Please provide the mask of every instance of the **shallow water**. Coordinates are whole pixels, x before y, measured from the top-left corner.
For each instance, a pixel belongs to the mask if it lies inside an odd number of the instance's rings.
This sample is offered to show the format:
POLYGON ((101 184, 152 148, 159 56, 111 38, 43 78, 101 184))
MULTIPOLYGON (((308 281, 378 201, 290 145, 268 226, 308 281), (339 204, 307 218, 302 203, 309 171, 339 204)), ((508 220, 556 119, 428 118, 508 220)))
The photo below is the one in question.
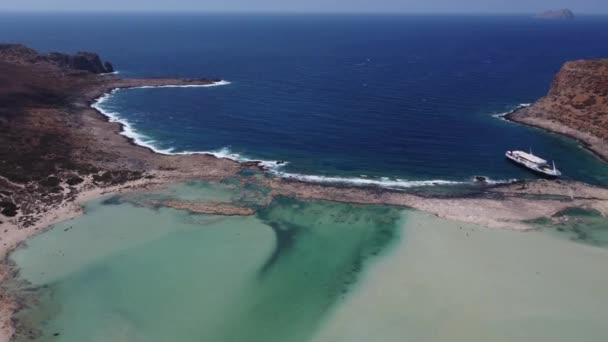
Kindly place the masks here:
POLYGON ((30 306, 18 314, 21 332, 18 340, 25 340, 28 329, 40 329, 39 341, 366 341, 571 341, 577 338, 587 341, 606 341, 608 332, 604 322, 608 314, 608 273, 603 271, 608 260, 608 248, 576 242, 547 230, 525 232, 494 230, 441 219, 425 213, 382 206, 367 206, 277 198, 267 208, 251 200, 248 191, 230 184, 184 183, 158 193, 107 198, 88 203, 85 216, 57 225, 51 230, 30 240, 27 245, 10 256, 20 269, 19 279, 10 286, 30 306), (142 205, 146 199, 159 197, 246 203, 259 209, 254 217, 228 217, 190 214, 184 211, 142 205))
MULTIPOLYGON (((270 207, 263 209, 254 217, 225 217, 193 214, 166 208, 152 208, 133 205, 129 197, 113 201, 101 200, 87 204, 85 216, 56 226, 50 231, 31 240, 26 247, 19 250, 11 256, 21 270, 20 279, 29 281, 31 285, 18 288, 22 295, 34 296, 38 302, 19 316, 24 326, 42 329, 39 341, 191 341, 307 341, 327 310, 346 293, 369 258, 381 252, 396 234, 399 211, 395 208, 301 201, 285 198, 276 199, 270 207)), ((215 193, 221 201, 236 192, 203 184, 190 183, 171 188, 159 195, 192 197, 193 192, 211 190, 204 196, 207 200, 215 193)))
POLYGON ((364 341, 503 341, 608 341, 608 328, 605 323, 608 316, 607 274, 608 250, 557 238, 542 232, 521 232, 487 229, 478 226, 442 220, 425 213, 407 211, 402 233, 405 237, 387 254, 365 271, 357 287, 325 321, 315 338, 315 342, 364 341))
POLYGON ((565 238, 576 242, 588 244, 601 247, 608 247, 608 217, 603 216, 600 212, 592 209, 568 208, 557 213, 551 217, 541 218, 531 221, 534 224, 541 229, 562 238, 565 238))

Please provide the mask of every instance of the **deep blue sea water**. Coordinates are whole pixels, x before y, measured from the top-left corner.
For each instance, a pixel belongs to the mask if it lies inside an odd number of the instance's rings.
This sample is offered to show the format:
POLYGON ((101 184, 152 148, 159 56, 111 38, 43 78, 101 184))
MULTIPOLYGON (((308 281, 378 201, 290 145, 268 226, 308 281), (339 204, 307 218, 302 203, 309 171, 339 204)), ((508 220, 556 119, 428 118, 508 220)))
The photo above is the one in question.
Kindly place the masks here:
POLYGON ((117 92, 102 104, 104 109, 129 122, 140 137, 160 150, 183 151, 228 151, 242 158, 289 161, 281 171, 300 174, 379 180, 435 180, 468 181, 476 174, 499 180, 536 177, 504 160, 504 150, 531 147, 537 154, 556 161, 566 177, 596 183, 608 184, 608 166, 570 140, 502 120, 493 116, 543 96, 562 63, 573 59, 608 57, 608 16, 582 16, 572 21, 547 21, 521 16, 434 16, 288 15, 61 15, 1 14, 0 19, 0 41, 20 42, 44 51, 96 51, 115 64, 122 76, 219 77, 232 83, 221 87, 201 88, 137 89, 117 92))

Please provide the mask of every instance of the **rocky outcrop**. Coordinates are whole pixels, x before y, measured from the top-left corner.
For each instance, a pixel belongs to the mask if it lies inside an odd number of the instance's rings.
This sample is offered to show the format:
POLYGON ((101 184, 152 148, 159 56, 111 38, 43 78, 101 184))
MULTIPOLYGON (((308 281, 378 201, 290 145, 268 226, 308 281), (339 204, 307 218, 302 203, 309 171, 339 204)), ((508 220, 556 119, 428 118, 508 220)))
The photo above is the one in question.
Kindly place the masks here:
POLYGON ((0 60, 14 64, 48 64, 53 65, 62 69, 78 71, 85 71, 97 74, 108 73, 115 71, 112 64, 108 62, 102 62, 100 58, 97 54, 89 52, 79 52, 75 54, 51 53, 45 54, 41 54, 30 48, 17 44, 0 44, 0 60))
POLYGON ((608 161, 608 59, 602 60, 581 60, 567 63, 563 66, 554 79, 548 94, 529 107, 517 111, 507 116, 506 118, 519 122, 539 127, 558 133, 568 135, 581 141, 600 156, 608 161))
POLYGON ((558 10, 552 10, 546 11, 542 13, 537 16, 538 18, 547 19, 574 19, 574 13, 569 9, 562 9, 558 10))
POLYGON ((123 79, 113 76, 98 75, 112 70, 110 64, 103 65, 98 56, 92 53, 64 54, 41 54, 22 45, 6 44, 0 46, 0 221, 9 217, 18 219, 21 227, 32 226, 35 217, 51 207, 75 196, 80 190, 76 189, 86 180, 90 186, 105 188, 145 178, 144 170, 157 169, 167 170, 178 168, 180 163, 185 163, 190 173, 221 174, 238 172, 238 163, 203 155, 192 158, 183 158, 154 154, 145 148, 132 145, 122 136, 117 134, 122 130, 120 124, 107 122, 106 118, 90 107, 91 102, 113 89, 147 86, 180 85, 209 85, 215 80, 154 79, 123 79))
POLYGON ((97 74, 109 73, 114 71, 112 64, 108 62, 102 63, 99 56, 97 54, 88 52, 78 52, 77 54, 71 55, 59 53, 52 53, 38 57, 40 59, 49 61, 57 65, 62 68, 87 71, 97 74))

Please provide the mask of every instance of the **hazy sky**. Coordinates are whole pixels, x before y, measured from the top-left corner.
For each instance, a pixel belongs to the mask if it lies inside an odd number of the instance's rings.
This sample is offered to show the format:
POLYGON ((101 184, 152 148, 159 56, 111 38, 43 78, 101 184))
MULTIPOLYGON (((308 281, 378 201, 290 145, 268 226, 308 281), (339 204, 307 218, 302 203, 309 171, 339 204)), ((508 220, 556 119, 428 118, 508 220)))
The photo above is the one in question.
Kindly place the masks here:
POLYGON ((37 11, 174 11, 253 12, 408 12, 445 12, 520 13, 530 13, 542 11, 547 9, 570 8, 576 13, 608 13, 608 0, 170 0, 39 0, 0 0, 0 10, 37 11))

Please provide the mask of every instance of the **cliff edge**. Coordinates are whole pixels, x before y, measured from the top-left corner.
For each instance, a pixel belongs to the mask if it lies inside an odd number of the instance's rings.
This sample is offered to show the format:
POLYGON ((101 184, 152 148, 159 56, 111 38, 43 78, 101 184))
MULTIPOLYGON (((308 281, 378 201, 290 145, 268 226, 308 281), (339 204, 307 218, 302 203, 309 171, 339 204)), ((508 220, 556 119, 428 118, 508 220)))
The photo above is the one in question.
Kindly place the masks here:
POLYGON ((43 54, 22 45, 12 44, 0 44, 0 226, 7 217, 16 217, 22 226, 32 225, 37 214, 78 194, 77 186, 87 180, 92 180, 92 186, 102 187, 123 184, 128 181, 143 178, 146 171, 174 169, 183 164, 181 170, 187 170, 187 174, 204 173, 203 177, 229 169, 228 174, 239 168, 237 163, 208 156, 185 158, 155 154, 145 148, 131 144, 125 137, 118 134, 123 130, 120 124, 112 122, 90 107, 91 103, 104 94, 116 88, 171 85, 207 85, 219 81, 214 79, 122 78, 106 74, 114 69, 109 62, 103 63, 97 54, 81 52, 73 55, 58 53, 43 54))
POLYGON ((548 94, 529 107, 517 111, 507 116, 511 120, 538 127, 554 132, 570 136, 582 142, 591 150, 604 159, 608 161, 608 59, 600 60, 582 60, 565 63, 554 79, 548 94))
POLYGON ((78 52, 75 54, 67 54, 54 52, 46 54, 41 54, 34 50, 25 46, 18 44, 0 44, 0 61, 16 64, 42 64, 51 65, 69 71, 81 71, 90 72, 96 74, 110 73, 115 71, 112 64, 108 62, 102 62, 98 54, 89 52, 78 52))

